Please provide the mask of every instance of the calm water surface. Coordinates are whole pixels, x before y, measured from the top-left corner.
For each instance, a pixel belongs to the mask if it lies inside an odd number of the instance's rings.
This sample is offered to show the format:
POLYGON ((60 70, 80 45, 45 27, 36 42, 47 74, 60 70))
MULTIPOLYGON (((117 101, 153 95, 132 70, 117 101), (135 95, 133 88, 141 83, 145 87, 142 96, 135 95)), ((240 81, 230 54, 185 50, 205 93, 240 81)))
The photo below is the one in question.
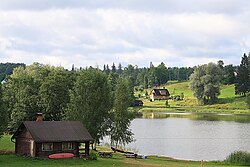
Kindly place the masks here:
POLYGON ((168 117, 170 118, 156 119, 137 118, 132 121, 131 126, 136 141, 126 146, 128 148, 137 150, 139 154, 150 155, 160 155, 172 157, 180 159, 203 160, 223 160, 231 153, 237 150, 250 151, 250 125, 249 121, 243 121, 244 123, 232 121, 199 120, 187 118, 180 118, 168 117))

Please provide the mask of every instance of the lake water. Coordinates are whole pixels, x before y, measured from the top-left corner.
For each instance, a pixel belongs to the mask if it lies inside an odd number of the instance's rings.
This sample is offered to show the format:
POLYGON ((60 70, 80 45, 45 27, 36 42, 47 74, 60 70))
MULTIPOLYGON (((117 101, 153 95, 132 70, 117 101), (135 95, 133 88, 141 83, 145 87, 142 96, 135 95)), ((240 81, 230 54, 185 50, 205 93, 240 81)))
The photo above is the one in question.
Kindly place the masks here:
POLYGON ((200 160, 223 160, 231 153, 238 150, 246 151, 250 151, 250 116, 232 116, 218 115, 210 117, 205 115, 191 116, 190 117, 173 115, 167 113, 165 117, 160 119, 137 118, 132 121, 131 126, 132 131, 136 140, 125 147, 135 150, 140 154, 147 155, 161 155, 179 159, 200 160))

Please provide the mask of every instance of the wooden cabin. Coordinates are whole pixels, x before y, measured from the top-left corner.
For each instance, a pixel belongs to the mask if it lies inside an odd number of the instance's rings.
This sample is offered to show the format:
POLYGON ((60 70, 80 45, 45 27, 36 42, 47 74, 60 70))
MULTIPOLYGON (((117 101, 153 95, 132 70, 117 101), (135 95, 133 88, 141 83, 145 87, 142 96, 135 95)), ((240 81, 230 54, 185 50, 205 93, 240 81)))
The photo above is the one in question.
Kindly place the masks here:
POLYGON ((19 127, 11 138, 11 139, 15 144, 15 153, 19 155, 23 155, 27 156, 36 157, 48 158, 49 155, 57 153, 73 153, 76 157, 80 156, 79 147, 81 144, 84 145, 84 152, 82 153, 85 157, 89 155, 89 146, 93 141, 93 139, 87 130, 81 122, 77 121, 24 121, 19 127))
POLYGON ((144 104, 142 100, 134 100, 133 105, 132 103, 132 107, 143 106, 143 104, 144 104))
POLYGON ((151 101, 158 100, 165 100, 169 99, 170 95, 169 91, 167 89, 163 88, 164 89, 153 89, 151 92, 150 97, 151 101))

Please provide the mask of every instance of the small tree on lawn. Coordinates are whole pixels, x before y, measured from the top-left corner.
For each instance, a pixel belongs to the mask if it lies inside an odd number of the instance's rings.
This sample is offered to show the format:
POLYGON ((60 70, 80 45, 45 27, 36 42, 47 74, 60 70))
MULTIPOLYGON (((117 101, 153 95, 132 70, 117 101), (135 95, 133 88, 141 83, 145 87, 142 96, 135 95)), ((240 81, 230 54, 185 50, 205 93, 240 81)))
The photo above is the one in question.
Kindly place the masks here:
POLYGON ((190 88, 193 92, 194 95, 201 104, 208 104, 215 103, 219 94, 220 94, 221 73, 221 70, 216 64, 212 63, 210 63, 200 66, 199 66, 195 69, 193 74, 190 77, 190 88))

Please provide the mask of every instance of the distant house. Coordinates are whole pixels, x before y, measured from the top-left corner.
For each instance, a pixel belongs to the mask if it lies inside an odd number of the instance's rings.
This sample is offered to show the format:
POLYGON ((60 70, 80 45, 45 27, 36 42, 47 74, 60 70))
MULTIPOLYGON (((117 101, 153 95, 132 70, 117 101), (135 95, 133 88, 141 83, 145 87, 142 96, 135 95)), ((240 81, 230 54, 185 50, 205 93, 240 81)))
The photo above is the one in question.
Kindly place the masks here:
POLYGON ((164 100, 169 99, 170 95, 169 91, 168 90, 164 88, 165 89, 153 89, 150 94, 150 98, 152 101, 157 100, 164 100))
POLYGON ((15 153, 19 155, 24 155, 34 157, 38 157, 47 158, 49 155, 57 153, 72 153, 76 156, 80 156, 79 149, 80 144, 85 144, 85 151, 84 155, 87 156, 89 155, 89 146, 93 141, 93 139, 87 130, 80 121, 24 121, 19 127, 11 138, 11 139, 15 144, 15 153))

